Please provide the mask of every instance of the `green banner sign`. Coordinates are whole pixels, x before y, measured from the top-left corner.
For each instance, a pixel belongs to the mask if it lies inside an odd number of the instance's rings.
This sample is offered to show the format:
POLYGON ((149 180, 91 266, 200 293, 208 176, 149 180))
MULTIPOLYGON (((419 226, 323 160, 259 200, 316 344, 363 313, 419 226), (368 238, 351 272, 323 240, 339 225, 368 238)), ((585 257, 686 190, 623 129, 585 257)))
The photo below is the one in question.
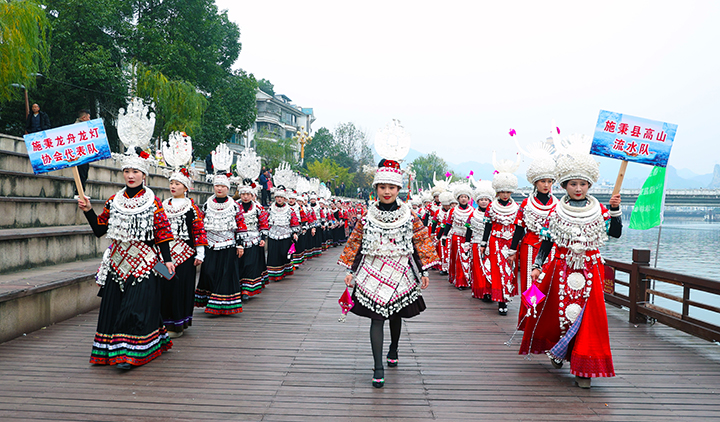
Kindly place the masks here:
POLYGON ((665 181, 666 169, 663 167, 654 167, 650 174, 643 185, 637 200, 634 205, 630 220, 629 229, 646 230, 662 224, 665 194, 665 181))

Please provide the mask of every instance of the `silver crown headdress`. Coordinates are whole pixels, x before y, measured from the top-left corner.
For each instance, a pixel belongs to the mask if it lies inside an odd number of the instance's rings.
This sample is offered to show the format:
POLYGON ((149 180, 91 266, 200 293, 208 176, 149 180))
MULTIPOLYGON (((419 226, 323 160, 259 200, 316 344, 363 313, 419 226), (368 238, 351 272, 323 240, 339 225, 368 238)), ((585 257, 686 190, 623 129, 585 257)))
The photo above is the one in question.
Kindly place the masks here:
POLYGON ((375 187, 379 184, 386 183, 403 187, 403 173, 400 167, 400 163, 408 154, 410 147, 410 136, 401 124, 399 120, 393 118, 392 122, 376 132, 374 144, 376 152, 385 160, 376 170, 372 186, 375 187))
MULTIPOLYGON (((515 134, 515 143, 521 153, 532 160, 526 172, 526 176, 529 183, 533 184, 539 180, 544 179, 555 179, 555 168, 556 164, 554 155, 555 151, 554 144, 547 141, 542 141, 529 145, 527 150, 523 149, 520 144, 517 136, 515 134)), ((554 140, 556 134, 559 134, 558 129, 553 123, 553 132, 549 140, 554 140)))
POLYGON ((325 184, 326 183, 320 183, 320 185, 318 191, 318 196, 326 200, 330 198, 332 194, 330 190, 325 184))
POLYGON ((513 173, 519 168, 520 162, 519 152, 515 161, 509 160, 497 160, 495 151, 493 151, 492 159, 493 165, 497 173, 493 176, 492 186, 496 192, 514 192, 518 186, 518 182, 517 178, 513 173))
POLYGON ((296 192, 301 195, 302 194, 310 192, 311 188, 310 181, 308 180, 304 177, 297 177, 297 180, 295 188, 296 192))
POLYGON ((261 159, 252 148, 245 148, 239 155, 236 164, 236 172, 240 179, 240 185, 238 189, 238 193, 251 193, 257 195, 257 191, 259 186, 256 182, 261 170, 261 159))
POLYGON ((486 198, 492 200, 496 197, 496 192, 493 188, 492 182, 488 180, 481 180, 475 181, 473 177, 470 178, 472 184, 475 186, 474 197, 475 201, 478 201, 479 199, 486 198))
POLYGON ((188 189, 192 189, 192 177, 195 176, 195 170, 188 167, 192 159, 192 139, 183 132, 175 132, 170 133, 167 143, 162 142, 162 152, 165 163, 172 169, 163 171, 170 181, 175 180, 185 185, 188 189))
POLYGON ((118 136, 126 148, 126 152, 123 154, 112 153, 114 159, 121 162, 121 169, 133 168, 142 171, 145 175, 149 175, 149 169, 150 165, 155 163, 151 156, 145 152, 138 154, 137 149, 143 150, 149 143, 152 137, 155 125, 155 113, 149 113, 149 106, 145 105, 141 98, 135 97, 130 100, 127 109, 120 108, 118 112, 117 127, 118 136))
POLYGON ((315 196, 319 193, 320 189, 320 180, 317 178, 311 178, 310 181, 310 192, 311 196, 315 196))
POLYGON ((439 194, 448 190, 449 188, 450 180, 453 176, 446 176, 445 180, 436 178, 436 174, 434 171, 433 178, 433 187, 430 189, 433 196, 436 194, 439 194))
POLYGON ((208 179, 215 185, 223 185, 230 188, 233 183, 237 183, 237 178, 231 175, 228 175, 232 164, 233 157, 233 153, 226 144, 219 144, 211 154, 215 175, 209 175, 208 179))
POLYGON ((470 199, 472 196, 472 188, 468 181, 462 180, 451 183, 449 187, 451 192, 452 192, 455 199, 459 199, 459 195, 467 195, 470 199))
POLYGON ((291 168, 289 163, 283 162, 277 167, 273 176, 273 181, 275 186, 274 193, 287 198, 288 196, 297 185, 297 175, 291 168), (282 191, 284 187, 285 192, 282 191))
POLYGON ((454 198, 451 192, 447 191, 445 191, 440 193, 439 198, 438 198, 441 203, 441 205, 450 205, 452 202, 454 198))
POLYGON ((579 134, 571 134, 570 136, 559 139, 555 146, 558 151, 558 155, 556 171, 556 181, 561 184, 569 180, 576 179, 582 179, 587 181, 591 184, 595 184, 599 177, 599 164, 589 153, 592 142, 592 138, 588 136, 579 134))

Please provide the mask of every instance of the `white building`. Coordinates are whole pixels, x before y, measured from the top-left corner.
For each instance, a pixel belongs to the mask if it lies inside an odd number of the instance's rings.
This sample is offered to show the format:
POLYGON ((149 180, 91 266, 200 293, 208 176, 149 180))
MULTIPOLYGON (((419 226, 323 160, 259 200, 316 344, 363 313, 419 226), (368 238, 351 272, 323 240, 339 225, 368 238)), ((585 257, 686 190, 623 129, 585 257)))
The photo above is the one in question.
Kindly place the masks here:
MULTIPOLYGON (((285 139, 294 137, 300 129, 311 133, 311 126, 315 119, 312 108, 303 108, 293 104, 291 99, 281 94, 271 95, 257 88, 256 96, 257 116, 252 128, 240 136, 231 140, 230 148, 240 152, 245 146, 256 147, 254 139, 257 133, 266 131, 272 133, 277 137, 285 139)), ((297 148, 299 154, 299 144, 297 148)))

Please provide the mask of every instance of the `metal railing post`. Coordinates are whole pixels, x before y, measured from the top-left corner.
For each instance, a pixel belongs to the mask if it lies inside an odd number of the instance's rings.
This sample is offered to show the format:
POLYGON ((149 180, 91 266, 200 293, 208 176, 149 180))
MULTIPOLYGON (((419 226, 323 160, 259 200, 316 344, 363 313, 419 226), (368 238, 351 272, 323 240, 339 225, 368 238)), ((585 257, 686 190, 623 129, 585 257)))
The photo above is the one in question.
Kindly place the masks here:
POLYGON ((640 276, 640 266, 649 266, 650 260, 650 249, 633 249, 632 254, 632 270, 629 279, 629 299, 630 303, 629 316, 629 322, 633 323, 642 322, 647 322, 646 318, 638 313, 638 303, 646 300, 647 282, 645 278, 640 276))

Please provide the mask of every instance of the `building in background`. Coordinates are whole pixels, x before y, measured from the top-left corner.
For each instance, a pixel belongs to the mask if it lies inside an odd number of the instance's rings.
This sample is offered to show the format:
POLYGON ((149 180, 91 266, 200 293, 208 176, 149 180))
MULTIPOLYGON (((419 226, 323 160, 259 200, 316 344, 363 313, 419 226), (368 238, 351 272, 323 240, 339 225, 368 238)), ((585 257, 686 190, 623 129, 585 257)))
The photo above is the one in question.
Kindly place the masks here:
MULTIPOLYGON (((230 149, 240 152, 246 146, 255 147, 255 135, 269 133, 278 138, 285 139, 294 137, 300 129, 312 134, 311 124, 316 120, 312 108, 304 108, 293 104, 290 98, 282 94, 271 95, 257 88, 256 96, 257 116, 252 128, 245 132, 234 136, 230 141, 230 149)), ((300 145, 297 149, 299 158, 300 145)))

